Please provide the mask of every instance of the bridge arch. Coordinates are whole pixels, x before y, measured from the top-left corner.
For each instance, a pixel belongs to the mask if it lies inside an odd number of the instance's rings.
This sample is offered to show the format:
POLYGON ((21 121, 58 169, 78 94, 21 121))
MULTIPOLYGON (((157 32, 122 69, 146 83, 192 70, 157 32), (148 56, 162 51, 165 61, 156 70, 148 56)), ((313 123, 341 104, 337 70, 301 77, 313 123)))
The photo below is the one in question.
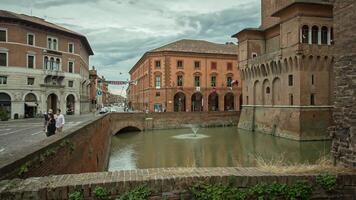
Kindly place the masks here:
POLYGON ((139 128, 135 126, 127 126, 125 127, 124 127, 115 132, 114 131, 114 135, 117 135, 130 132, 139 132, 143 131, 139 128))

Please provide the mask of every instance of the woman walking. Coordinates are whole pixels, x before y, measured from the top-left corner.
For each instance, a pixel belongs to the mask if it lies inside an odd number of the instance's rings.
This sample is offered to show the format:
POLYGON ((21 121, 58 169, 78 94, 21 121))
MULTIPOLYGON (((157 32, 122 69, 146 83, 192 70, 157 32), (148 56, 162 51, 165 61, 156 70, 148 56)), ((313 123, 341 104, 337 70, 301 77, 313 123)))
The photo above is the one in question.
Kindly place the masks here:
POLYGON ((56 121, 54 117, 53 113, 50 113, 49 115, 49 119, 47 127, 47 135, 48 137, 54 135, 56 131, 56 121))

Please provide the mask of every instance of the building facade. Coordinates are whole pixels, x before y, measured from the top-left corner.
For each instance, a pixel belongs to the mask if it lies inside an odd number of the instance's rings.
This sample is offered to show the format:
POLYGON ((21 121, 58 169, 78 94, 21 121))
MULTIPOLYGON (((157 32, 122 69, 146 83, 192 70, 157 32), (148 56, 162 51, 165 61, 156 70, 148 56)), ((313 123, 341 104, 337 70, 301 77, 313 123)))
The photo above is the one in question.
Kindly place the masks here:
POLYGON ((297 140, 313 140, 328 139, 327 127, 331 124, 331 115, 333 86, 333 72, 332 68, 333 56, 332 52, 333 42, 333 4, 323 0, 309 0, 305 1, 295 0, 262 0, 262 25, 258 28, 251 28, 245 29, 234 35, 239 40, 239 68, 243 82, 243 99, 245 104, 242 110, 239 127, 248 130, 264 132, 270 134, 297 140))
POLYGON ((130 84, 127 94, 129 107, 134 110, 156 112, 180 112, 225 111, 239 110, 241 103, 241 84, 233 84, 234 79, 236 83, 241 78, 237 69, 237 45, 231 44, 217 44, 209 42, 197 40, 180 40, 145 53, 142 57, 130 71, 131 80, 137 84, 130 84))
POLYGON ((100 77, 97 73, 97 71, 94 66, 89 72, 90 76, 90 95, 91 105, 91 109, 94 110, 101 108, 108 104, 108 85, 105 81, 105 79, 104 77, 100 77))
POLYGON ((43 19, 31 16, 0 10, 0 109, 7 112, 11 118, 15 118, 34 117, 43 113, 50 109, 56 111, 59 107, 63 113, 72 114, 77 114, 89 112, 90 108, 89 93, 89 57, 93 52, 86 37, 72 31, 48 22, 43 19))

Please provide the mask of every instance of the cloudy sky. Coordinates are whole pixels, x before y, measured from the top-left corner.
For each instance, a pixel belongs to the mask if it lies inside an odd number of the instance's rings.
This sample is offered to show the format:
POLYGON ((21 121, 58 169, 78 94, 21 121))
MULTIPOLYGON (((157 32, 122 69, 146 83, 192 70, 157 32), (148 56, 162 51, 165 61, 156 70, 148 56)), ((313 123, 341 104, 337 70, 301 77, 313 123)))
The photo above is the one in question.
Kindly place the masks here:
MULTIPOLYGON (((231 41, 237 42, 230 36, 246 27, 254 27, 260 24, 260 0, 0 0, 0 9, 10 10, 18 13, 31 14, 86 35, 94 51, 95 55, 91 57, 90 64, 95 66, 100 74, 105 76, 109 80, 126 80, 130 78, 128 72, 146 51, 180 39, 200 39, 220 43, 231 41)), ((118 94, 124 94, 125 87, 110 87, 111 91, 118 94)))

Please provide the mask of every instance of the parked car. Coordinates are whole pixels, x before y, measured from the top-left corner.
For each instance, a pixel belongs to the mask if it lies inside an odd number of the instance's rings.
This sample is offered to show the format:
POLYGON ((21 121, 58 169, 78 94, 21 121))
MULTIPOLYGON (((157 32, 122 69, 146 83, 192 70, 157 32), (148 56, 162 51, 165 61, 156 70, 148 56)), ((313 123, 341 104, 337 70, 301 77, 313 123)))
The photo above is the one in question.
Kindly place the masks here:
POLYGON ((109 112, 109 109, 106 107, 104 107, 100 109, 99 114, 104 114, 109 112))

